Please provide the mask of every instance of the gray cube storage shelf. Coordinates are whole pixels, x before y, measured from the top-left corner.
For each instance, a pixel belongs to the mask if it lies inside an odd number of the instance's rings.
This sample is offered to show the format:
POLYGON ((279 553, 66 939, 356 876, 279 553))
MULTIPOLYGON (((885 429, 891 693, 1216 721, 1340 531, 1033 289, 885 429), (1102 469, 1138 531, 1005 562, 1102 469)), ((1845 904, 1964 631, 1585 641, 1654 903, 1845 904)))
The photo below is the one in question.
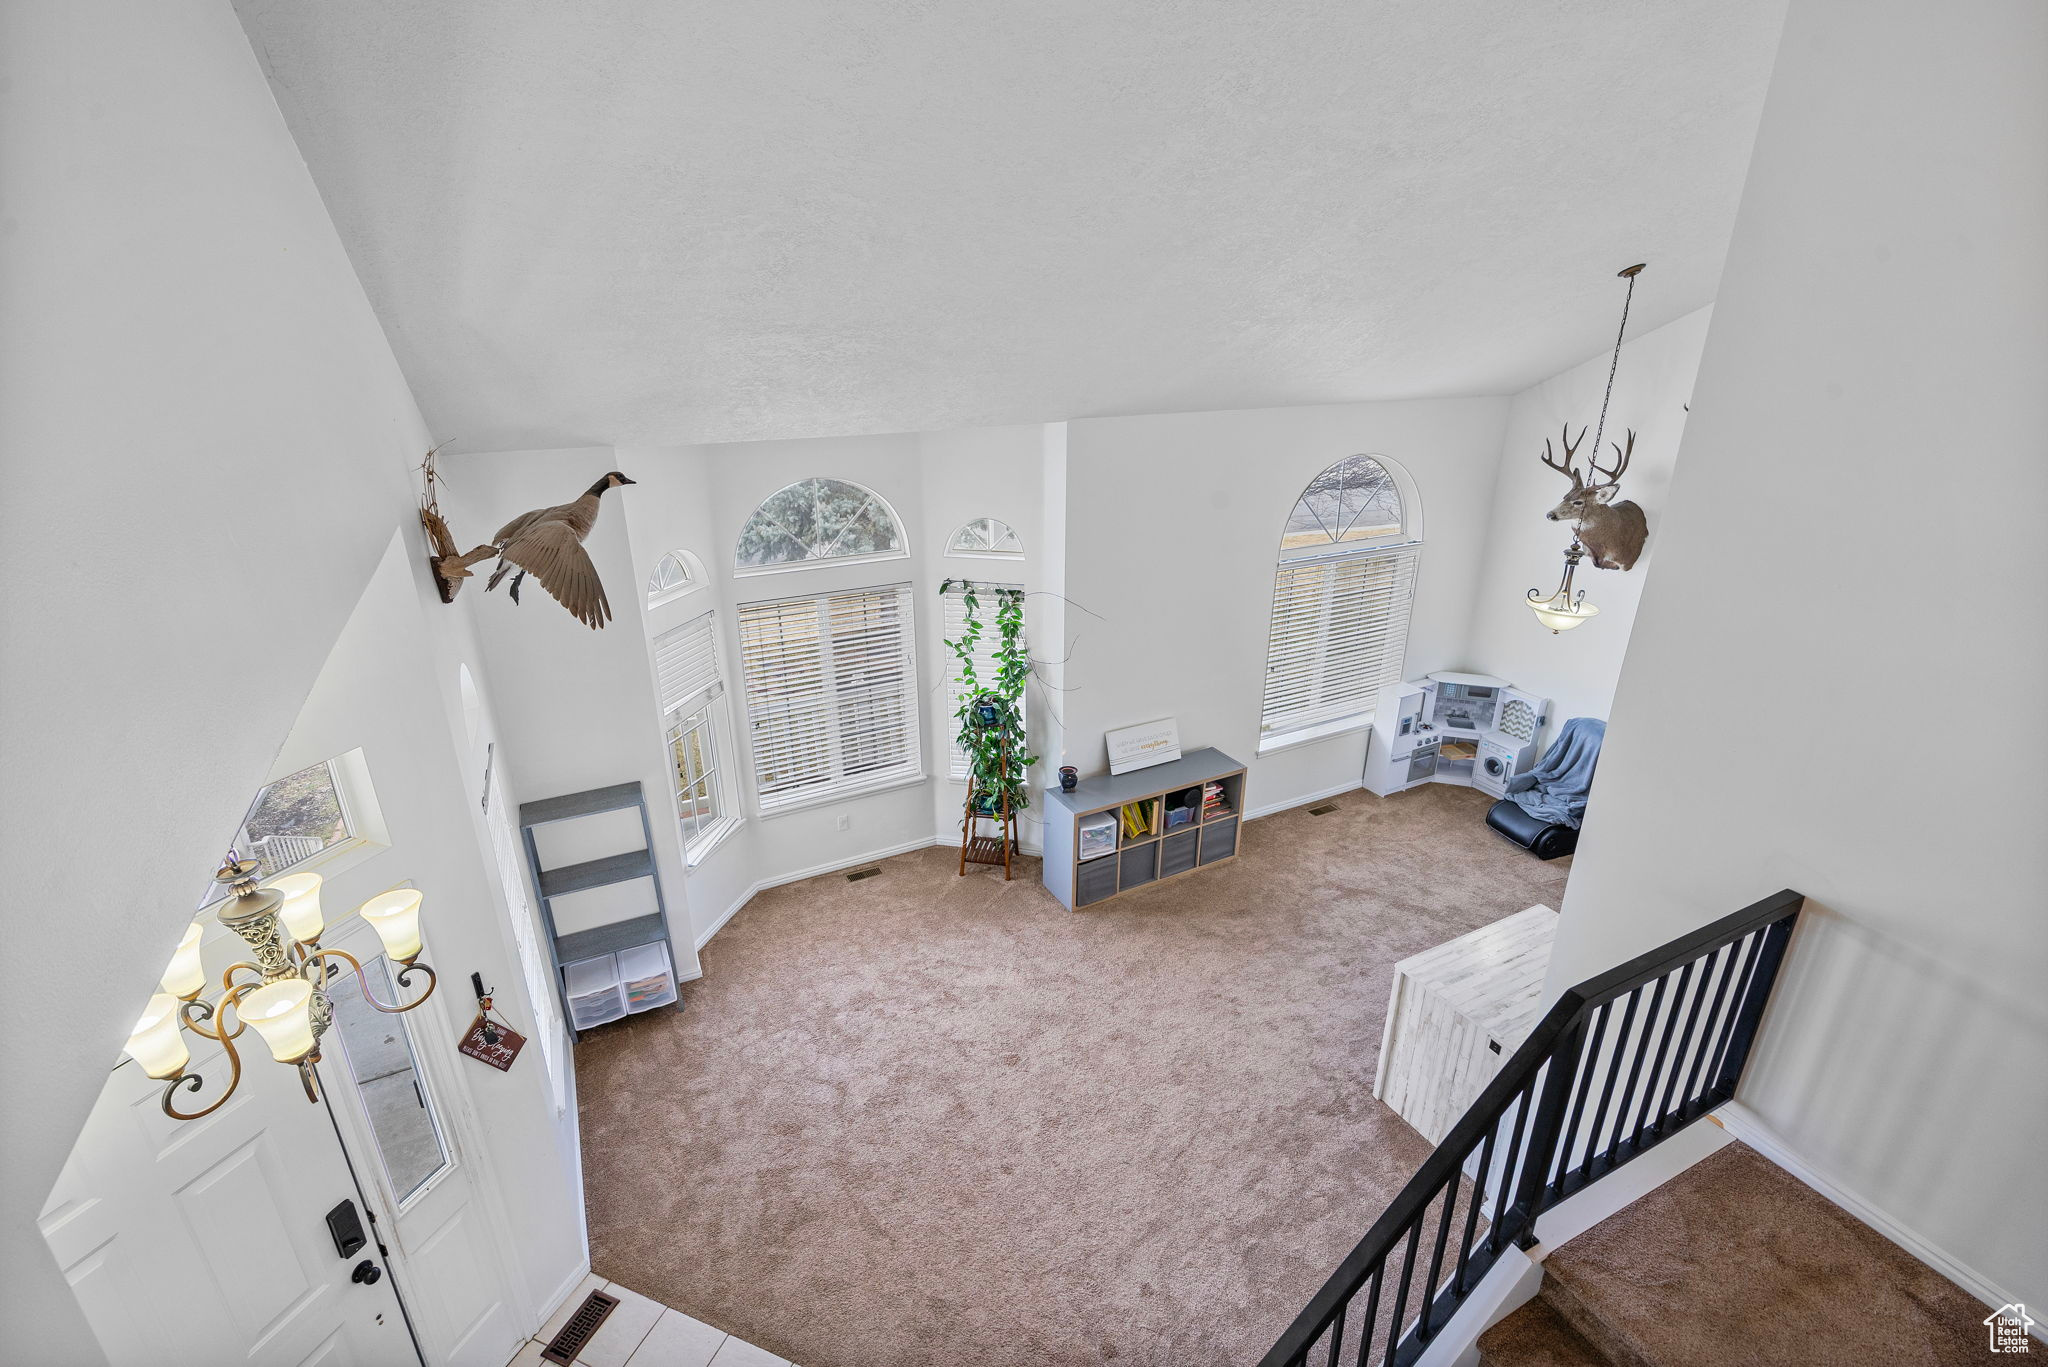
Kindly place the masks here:
POLYGON ((679 1011, 683 1006, 661 882, 653 857, 651 825, 640 783, 630 782, 523 804, 519 808, 522 841, 542 913, 560 1007, 573 1039, 580 1039, 580 1030, 673 1002, 679 1011), (630 809, 639 811, 644 848, 544 870, 533 831, 540 826, 630 809), (566 934, 558 933, 552 903, 554 898, 642 878, 651 880, 655 912, 566 934), (655 980, 657 968, 667 976, 664 988, 648 989, 655 980), (586 1003, 579 1023, 578 1001, 586 1003))
POLYGON ((1048 788, 1043 875, 1044 884, 1070 911, 1092 905, 1126 892, 1236 857, 1244 800, 1245 768, 1218 749, 1203 749, 1172 762, 1122 774, 1084 780, 1070 793, 1048 788), (1149 823, 1144 835, 1127 835, 1119 818, 1124 806, 1137 803, 1150 804, 1149 823), (1192 789, 1194 815, 1183 825, 1167 827, 1169 801, 1181 806, 1192 789), (1208 784, 1221 784, 1222 806, 1209 808, 1202 798, 1208 784), (1098 831, 1104 814, 1112 818, 1113 841, 1105 846, 1098 831))

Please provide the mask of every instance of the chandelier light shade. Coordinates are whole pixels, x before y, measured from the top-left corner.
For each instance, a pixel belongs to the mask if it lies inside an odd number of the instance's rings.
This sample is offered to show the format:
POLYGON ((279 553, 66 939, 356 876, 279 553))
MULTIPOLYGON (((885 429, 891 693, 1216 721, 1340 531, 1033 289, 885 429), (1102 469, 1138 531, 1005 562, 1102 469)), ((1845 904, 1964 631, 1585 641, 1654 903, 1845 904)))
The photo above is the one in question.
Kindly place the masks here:
POLYGON ((190 1056, 179 1028, 180 997, 167 992, 153 995, 128 1040, 126 1051, 152 1079, 163 1080, 175 1078, 182 1074, 190 1056))
POLYGON ((314 873, 293 873, 270 880, 265 886, 284 894, 284 900, 279 910, 279 917, 286 931, 300 944, 316 943, 324 930, 324 920, 320 899, 322 876, 314 873))
POLYGON ((414 889, 397 889, 372 898, 361 907, 359 913, 377 932, 390 960, 410 965, 420 953, 422 948, 419 919, 423 894, 414 889))
POLYGON ((1545 597, 1540 589, 1530 589, 1526 595, 1526 601, 1540 622, 1555 635, 1578 626, 1599 613, 1598 607, 1585 602, 1585 591, 1581 588, 1574 593, 1573 582, 1576 569, 1584 554, 1584 548, 1575 537, 1565 554, 1565 567, 1560 585, 1554 593, 1545 597))
POLYGON ((355 972, 364 1003, 391 1015, 418 1008, 433 992, 437 976, 429 965, 420 962, 419 892, 404 888, 373 898, 359 909, 400 967, 394 976, 399 989, 411 987, 415 973, 425 976, 425 986, 413 1001, 387 1005, 371 991, 360 961, 345 951, 320 947, 319 937, 325 929, 318 874, 289 874, 258 886, 259 865, 230 852, 214 880, 233 894, 217 910, 220 923, 240 936, 254 956, 228 966, 220 977, 220 994, 210 1000, 202 995, 207 981, 200 957, 203 921, 189 927, 162 979, 163 991, 153 997, 129 1040, 127 1051, 150 1077, 166 1082, 160 1106, 172 1119, 195 1120, 222 1107, 240 1084, 243 1060, 235 1042, 252 1026, 276 1061, 296 1067, 308 1101, 317 1101, 321 1038, 333 1020, 333 1005, 323 986, 344 964, 355 972), (220 1094, 198 1110, 184 1112, 175 1103, 180 1092, 199 1093, 206 1079, 189 1069, 191 1056, 181 1030, 219 1045, 230 1074, 220 1094))
POLYGON ((201 958, 201 944, 205 923, 194 921, 184 934, 160 983, 163 992, 174 998, 190 999, 196 997, 204 988, 205 976, 201 958))
POLYGON ((249 992, 240 999, 236 1008, 240 1019, 256 1029, 278 1062, 296 1064, 313 1053, 316 1045, 312 1016, 313 986, 302 977, 291 977, 268 983, 249 992))

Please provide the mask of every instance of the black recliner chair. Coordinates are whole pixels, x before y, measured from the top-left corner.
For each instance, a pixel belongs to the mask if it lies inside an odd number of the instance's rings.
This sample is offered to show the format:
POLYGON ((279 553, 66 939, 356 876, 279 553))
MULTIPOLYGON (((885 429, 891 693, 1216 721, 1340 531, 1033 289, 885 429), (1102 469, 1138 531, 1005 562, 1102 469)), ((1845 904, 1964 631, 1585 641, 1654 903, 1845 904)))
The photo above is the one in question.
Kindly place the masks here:
POLYGON ((1579 836, 1579 829, 1562 823, 1544 821, 1531 815, 1512 799, 1501 799, 1492 806, 1486 816, 1486 825, 1508 840, 1526 849, 1543 861, 1574 853, 1579 836))

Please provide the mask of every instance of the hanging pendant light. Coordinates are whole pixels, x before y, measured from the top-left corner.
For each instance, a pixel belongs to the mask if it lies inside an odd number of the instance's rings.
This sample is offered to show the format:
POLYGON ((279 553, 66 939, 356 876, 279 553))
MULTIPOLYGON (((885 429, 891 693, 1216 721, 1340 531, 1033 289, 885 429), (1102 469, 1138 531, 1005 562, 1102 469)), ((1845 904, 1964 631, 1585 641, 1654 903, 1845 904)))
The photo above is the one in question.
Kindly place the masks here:
MULTIPOLYGON (((1585 589, 1574 590, 1573 583, 1576 569, 1584 554, 1584 549, 1576 534, 1565 553, 1564 571, 1558 589, 1546 596, 1540 589, 1530 589, 1525 596, 1526 602, 1542 625, 1555 635, 1577 627, 1598 614, 1598 607, 1585 601, 1585 589)), ((1617 273, 1629 282, 1595 434, 1593 449, 1597 461, 1625 332, 1636 277, 1645 269, 1645 263, 1637 263, 1617 273)))

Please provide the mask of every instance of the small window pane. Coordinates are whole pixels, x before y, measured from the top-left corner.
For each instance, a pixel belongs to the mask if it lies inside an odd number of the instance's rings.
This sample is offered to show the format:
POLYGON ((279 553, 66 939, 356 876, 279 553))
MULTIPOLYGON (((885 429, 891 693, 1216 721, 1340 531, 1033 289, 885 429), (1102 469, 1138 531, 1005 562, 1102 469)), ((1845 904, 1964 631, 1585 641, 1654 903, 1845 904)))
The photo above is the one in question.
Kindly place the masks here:
MULTIPOLYGON (((349 839, 354 835, 330 764, 325 762, 308 767, 261 789, 230 844, 242 858, 257 861, 262 879, 276 876, 349 839)), ((198 901, 202 907, 223 898, 224 891, 209 878, 198 901)))
POLYGON ((948 554, 1014 558, 1021 558, 1024 552, 1020 538, 1008 524, 996 518, 980 518, 969 522, 957 530, 949 541, 947 548, 948 554))
POLYGON ((1352 456, 1324 470, 1309 485, 1291 511, 1284 530, 1281 545, 1282 552, 1313 552, 1330 546, 1397 539, 1405 529, 1398 485, 1381 464, 1367 456, 1352 456))
MULTIPOLYGON (((401 1204, 448 1164, 447 1153, 418 1068, 405 1019, 377 1010, 363 1000, 360 985, 352 973, 331 979, 326 990, 334 1005, 333 1029, 341 1036, 346 1062, 363 1104, 390 1186, 401 1204)), ((388 1003, 397 997, 386 960, 380 956, 363 964, 374 995, 388 1003)))
POLYGON ((648 593, 650 598, 659 598, 681 592, 694 586, 695 580, 688 562, 679 552, 671 552, 661 557, 648 581, 648 593))
POLYGON ((901 554, 904 545, 900 527, 887 507, 865 488, 843 481, 815 477, 783 488, 764 500, 742 529, 736 550, 736 563, 742 568, 859 556, 901 554))

